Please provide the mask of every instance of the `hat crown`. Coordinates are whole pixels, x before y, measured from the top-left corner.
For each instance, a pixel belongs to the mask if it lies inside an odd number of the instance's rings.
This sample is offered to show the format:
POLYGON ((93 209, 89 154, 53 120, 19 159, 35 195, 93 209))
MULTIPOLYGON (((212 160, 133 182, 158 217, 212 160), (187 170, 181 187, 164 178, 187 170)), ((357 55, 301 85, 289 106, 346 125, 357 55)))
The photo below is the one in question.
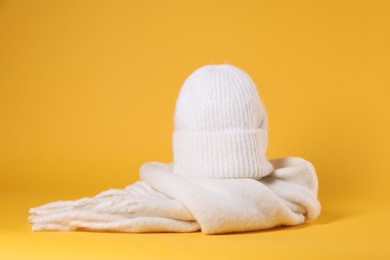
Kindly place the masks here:
POLYGON ((185 81, 181 89, 176 105, 174 122, 176 131, 200 132, 224 132, 255 129, 266 127, 266 113, 258 95, 256 87, 249 75, 239 68, 226 64, 221 65, 206 65, 194 71, 185 81))

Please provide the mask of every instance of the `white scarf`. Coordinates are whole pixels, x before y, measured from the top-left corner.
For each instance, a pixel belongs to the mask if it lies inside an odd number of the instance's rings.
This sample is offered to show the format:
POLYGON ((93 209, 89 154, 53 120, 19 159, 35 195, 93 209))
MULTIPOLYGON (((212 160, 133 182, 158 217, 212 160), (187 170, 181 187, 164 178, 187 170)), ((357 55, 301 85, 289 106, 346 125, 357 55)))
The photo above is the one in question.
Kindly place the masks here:
POLYGON ((140 170, 140 181, 128 186, 124 189, 110 189, 90 198, 84 198, 74 201, 61 201, 50 203, 30 210, 29 220, 33 223, 33 231, 55 230, 60 231, 82 230, 95 231, 133 232, 192 232, 201 230, 205 234, 214 234, 253 231, 284 225, 296 225, 318 217, 321 207, 317 199, 318 183, 314 167, 310 162, 298 157, 269 159, 274 169, 270 174, 258 180, 248 178, 228 179, 187 178, 179 177, 172 173, 172 164, 153 162, 144 163, 140 170))

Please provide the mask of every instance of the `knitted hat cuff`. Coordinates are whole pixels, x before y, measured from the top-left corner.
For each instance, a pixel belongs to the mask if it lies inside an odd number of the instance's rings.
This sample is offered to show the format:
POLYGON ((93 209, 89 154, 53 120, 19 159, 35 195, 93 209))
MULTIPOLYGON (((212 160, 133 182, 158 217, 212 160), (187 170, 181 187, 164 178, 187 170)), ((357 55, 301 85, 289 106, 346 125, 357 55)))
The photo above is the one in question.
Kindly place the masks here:
POLYGON ((173 136, 173 152, 174 158, 173 169, 173 173, 181 177, 196 178, 249 178, 258 179, 269 174, 274 169, 265 156, 264 151, 266 151, 267 141, 267 132, 263 129, 255 129, 253 130, 242 130, 229 132, 207 133, 195 133, 179 131, 174 131, 173 136))

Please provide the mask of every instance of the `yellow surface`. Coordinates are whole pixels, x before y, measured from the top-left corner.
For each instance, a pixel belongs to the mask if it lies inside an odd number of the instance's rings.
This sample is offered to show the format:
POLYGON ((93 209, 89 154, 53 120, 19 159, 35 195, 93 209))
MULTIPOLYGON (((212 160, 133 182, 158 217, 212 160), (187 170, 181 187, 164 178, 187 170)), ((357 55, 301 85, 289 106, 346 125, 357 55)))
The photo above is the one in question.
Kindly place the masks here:
POLYGON ((0 8, 0 259, 139 259, 148 258, 183 259, 187 258, 292 259, 319 259, 390 259, 389 190, 390 121, 390 5, 388 1, 169 1, 3 1, 0 8), (232 63, 246 70, 256 82, 269 115, 270 135, 268 157, 301 156, 313 162, 317 169, 320 187, 319 196, 324 211, 318 220, 301 226, 236 235, 208 236, 201 234, 140 234, 31 232, 27 217, 28 208, 58 199, 73 199, 94 194, 111 187, 121 188, 138 179, 138 167, 145 161, 172 161, 171 138, 175 100, 185 78, 195 69, 206 63, 232 63))

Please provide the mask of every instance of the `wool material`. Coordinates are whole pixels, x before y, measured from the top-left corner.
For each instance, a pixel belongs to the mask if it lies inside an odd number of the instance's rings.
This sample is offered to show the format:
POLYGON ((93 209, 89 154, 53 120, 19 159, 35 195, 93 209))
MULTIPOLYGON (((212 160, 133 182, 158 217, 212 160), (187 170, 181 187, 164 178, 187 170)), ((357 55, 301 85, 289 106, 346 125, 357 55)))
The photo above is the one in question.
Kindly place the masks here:
POLYGON ((267 114, 258 94, 256 86, 249 75, 241 69, 227 64, 221 65, 206 65, 194 71, 185 81, 180 91, 176 104, 174 120, 175 128, 173 135, 173 173, 181 177, 204 178, 250 178, 259 179, 272 171, 272 167, 265 156, 267 145, 267 114))
POLYGON ((297 225, 317 218, 322 210, 317 198, 318 190, 318 182, 314 166, 307 160, 297 157, 267 159, 266 154, 268 140, 267 115, 259 96, 255 85, 249 75, 239 68, 226 64, 221 65, 206 65, 194 71, 183 84, 176 104, 174 121, 175 127, 172 138, 174 159, 172 163, 152 162, 144 163, 140 169, 140 181, 130 185, 123 189, 110 189, 90 198, 53 202, 31 209, 29 218, 34 231, 54 230, 61 231, 87 230, 91 231, 140 232, 194 232, 200 230, 206 234, 218 234, 261 230, 283 225, 297 225))

